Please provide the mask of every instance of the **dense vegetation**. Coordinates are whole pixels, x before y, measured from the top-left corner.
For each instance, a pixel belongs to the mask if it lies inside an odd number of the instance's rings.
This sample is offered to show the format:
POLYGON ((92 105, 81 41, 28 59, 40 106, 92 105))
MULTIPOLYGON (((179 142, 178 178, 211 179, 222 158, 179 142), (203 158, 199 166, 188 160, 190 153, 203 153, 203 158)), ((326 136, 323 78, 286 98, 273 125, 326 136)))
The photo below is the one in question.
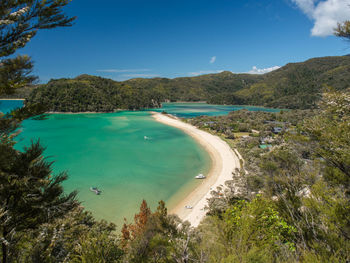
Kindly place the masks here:
POLYGON ((350 83, 350 57, 345 56, 341 57, 332 57, 314 58, 302 63, 291 63, 277 70, 264 75, 264 79, 252 85, 247 89, 242 89, 234 94, 245 102, 254 105, 263 105, 271 107, 304 109, 316 107, 315 106, 325 88, 330 86, 337 90, 343 90, 348 88, 350 83))
POLYGON ((28 85, 24 87, 19 88, 15 90, 10 93, 5 94, 1 94, 1 99, 24 99, 28 98, 34 89, 41 85, 36 85, 32 84, 34 85, 28 85))
MULTIPOLYGON (((0 237, 2 262, 86 262, 184 262, 350 262, 350 92, 330 92, 324 94, 317 111, 293 111, 277 113, 249 113, 245 111, 235 112, 226 117, 203 117, 190 121, 221 136, 231 145, 239 149, 245 159, 226 186, 213 190, 206 216, 198 228, 192 228, 176 216, 168 214, 164 202, 160 201, 157 210, 152 212, 144 200, 132 223, 125 222, 120 233, 115 232, 115 226, 104 221, 98 222, 75 201, 75 193, 65 194, 61 184, 68 176, 64 173, 57 175, 52 174, 52 163, 47 162, 42 154, 44 149, 37 143, 33 143, 22 151, 13 149, 15 132, 21 121, 43 111, 39 105, 28 104, 24 108, 0 117, 0 237), (262 148, 267 142, 272 146, 262 148), (243 131, 249 135, 241 136, 243 131)), ((0 19, 11 21, 0 26, 0 94, 28 84, 34 79, 30 74, 32 66, 29 58, 2 59, 25 45, 38 29, 70 25, 72 19, 62 14, 62 8, 69 2, 65 0, 39 1, 4 1, 0 7, 0 19)), ((296 72, 292 65, 270 74, 275 79, 271 87, 284 87, 275 84, 294 81, 293 92, 277 91, 291 99, 298 94, 304 94, 306 99, 289 105, 296 106, 315 101, 321 84, 316 82, 316 77, 340 90, 348 89, 348 60, 343 58, 333 58, 336 62, 332 70, 329 63, 321 70, 319 60, 314 60, 317 69, 305 67, 296 72), (283 72, 294 72, 291 78, 278 79, 283 72)), ((132 97, 138 91, 145 95, 155 86, 144 88, 146 80, 141 80, 134 86, 119 84, 115 92, 114 82, 93 77, 83 76, 74 80, 53 80, 51 89, 57 92, 55 81, 70 95, 82 93, 99 111, 101 104, 96 94, 102 95, 100 82, 112 87, 106 90, 113 99, 111 106, 120 105, 131 108, 148 105, 149 99, 139 101, 132 97)), ((237 97, 267 104, 279 100, 274 90, 261 91, 258 87, 265 80, 266 74, 254 82, 254 76, 246 76, 255 84, 233 93, 232 101, 237 97), (259 98, 254 96, 255 92, 261 94, 259 98)), ((74 96, 72 100, 62 95, 68 101, 60 103, 68 110, 84 103, 74 96)), ((165 95, 177 94, 177 90, 161 86, 155 87, 159 94, 158 101, 165 95)), ((337 34, 349 39, 349 22, 338 27, 337 34)), ((197 88, 191 95, 207 96, 205 89, 197 88)), ((229 82, 231 73, 223 72, 222 76, 229 82)), ((40 101, 40 92, 47 92, 39 89, 36 100, 40 101)), ((215 74, 202 77, 215 79, 215 74)), ((48 105, 56 98, 49 98, 48 105)), ((229 95, 234 92, 227 87, 229 95)), ((179 96, 188 96, 180 91, 179 96)), ((55 96, 55 92, 47 94, 55 96)))
POLYGON ((52 80, 46 85, 33 90, 29 98, 29 103, 39 103, 45 105, 49 111, 72 112, 84 112, 88 111, 93 112, 110 112, 119 109, 130 109, 155 108, 160 106, 160 97, 156 89, 152 89, 148 90, 135 88, 123 83, 119 83, 112 80, 86 75, 82 75, 74 79, 66 79, 52 80))
MULTIPOLYGON (((170 79, 163 78, 143 79, 134 79, 122 82, 118 82, 104 78, 85 75, 80 76, 74 79, 66 79, 52 80, 47 84, 33 90, 29 98, 29 102, 44 103, 50 111, 76 112, 81 111, 95 111, 108 112, 117 109, 134 109, 158 107, 162 101, 206 101, 214 104, 257 105, 280 108, 291 108, 306 109, 315 107, 325 87, 331 86, 338 91, 348 88, 350 81, 350 56, 334 57, 314 58, 302 63, 291 63, 275 71, 263 75, 235 74, 227 71, 216 74, 170 79)), ((28 91, 24 88, 22 92, 28 91)))
POLYGON ((212 104, 257 105, 280 108, 295 108, 302 109, 315 107, 315 103, 320 99, 320 96, 325 87, 330 86, 338 90, 343 90, 349 87, 350 79, 350 57, 344 56, 342 57, 330 57, 316 58, 300 63, 291 63, 275 71, 263 75, 235 74, 227 71, 216 74, 212 74, 195 77, 168 79, 137 79, 126 81, 129 85, 140 87, 146 89, 157 86, 164 98, 172 100, 191 101, 197 101, 202 100, 212 104))
POLYGON ((244 158, 240 168, 234 173, 231 181, 226 182, 226 186, 214 189, 208 204, 207 215, 198 227, 194 229, 174 215, 168 215, 164 202, 160 201, 157 209, 152 212, 144 200, 132 223, 126 221, 120 233, 115 231, 115 226, 104 221, 98 222, 74 200, 74 193, 66 197, 59 186, 65 175, 53 176, 49 164, 41 157, 42 149, 38 144, 34 144, 22 153, 11 150, 11 142, 8 146, 8 155, 1 158, 2 171, 1 200, 24 200, 2 208, 0 214, 1 224, 11 230, 6 238, 9 262, 239 262, 346 262, 350 260, 350 220, 348 216, 350 212, 350 162, 349 118, 350 114, 350 93, 331 92, 324 94, 319 110, 293 110, 276 113, 250 112, 244 110, 233 112, 227 116, 213 117, 196 117, 188 122, 221 136, 233 147, 238 148, 244 158), (277 125, 282 129, 277 132, 273 130, 277 125), (262 149, 260 145, 272 145, 262 149), (7 159, 14 159, 8 164, 7 159), (28 181, 32 182, 29 188, 28 181))

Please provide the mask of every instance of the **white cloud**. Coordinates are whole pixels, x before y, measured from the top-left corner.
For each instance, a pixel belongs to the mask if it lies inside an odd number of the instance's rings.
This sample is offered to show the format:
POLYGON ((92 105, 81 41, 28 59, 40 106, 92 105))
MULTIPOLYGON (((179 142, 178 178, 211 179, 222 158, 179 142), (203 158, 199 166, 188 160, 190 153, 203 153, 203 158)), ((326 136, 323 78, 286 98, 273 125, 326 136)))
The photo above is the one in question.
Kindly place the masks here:
POLYGON ((161 75, 153 74, 144 74, 140 73, 142 74, 124 74, 120 75, 120 77, 129 78, 149 78, 158 77, 161 75))
POLYGON ((189 75, 192 76, 196 76, 206 74, 220 73, 224 71, 222 70, 200 70, 202 71, 194 72, 190 72, 189 75))
POLYGON ((276 70, 280 68, 280 66, 275 66, 267 68, 261 69, 260 69, 255 66, 253 66, 253 68, 249 71, 246 73, 253 74, 263 74, 276 70))
POLYGON ((101 69, 99 70, 95 70, 98 72, 115 73, 120 73, 137 72, 143 72, 152 71, 149 69, 101 69))
POLYGON ((315 0, 292 0, 301 10, 311 18, 312 18, 315 7, 315 3, 314 5, 315 0))
POLYGON ((337 25, 337 23, 341 23, 346 20, 350 20, 350 0, 326 0, 322 1, 318 0, 292 0, 308 17, 314 21, 314 25, 311 31, 311 36, 326 36, 333 35, 334 29, 337 25))
MULTIPOLYGON (((247 72, 233 72, 231 73, 238 74, 246 73, 251 74, 263 74, 276 70, 280 68, 280 66, 275 66, 267 68, 260 69, 255 66, 253 66, 251 70, 247 72)), ((225 70, 199 70, 201 71, 187 73, 190 76, 197 76, 207 74, 214 74, 223 72, 225 70)))
POLYGON ((211 64, 215 63, 216 59, 216 56, 213 56, 212 58, 211 56, 210 63, 211 64))

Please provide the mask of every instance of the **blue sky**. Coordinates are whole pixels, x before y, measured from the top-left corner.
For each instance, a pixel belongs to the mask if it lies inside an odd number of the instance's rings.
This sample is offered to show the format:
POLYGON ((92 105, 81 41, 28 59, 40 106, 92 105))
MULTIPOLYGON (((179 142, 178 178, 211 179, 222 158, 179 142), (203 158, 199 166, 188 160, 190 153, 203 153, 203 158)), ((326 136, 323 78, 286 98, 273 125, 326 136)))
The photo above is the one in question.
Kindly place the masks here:
POLYGON ((350 0, 249 0, 245 1, 223 0, 212 1, 204 0, 101 0, 97 1, 87 0, 73 0, 66 8, 67 14, 77 16, 76 24, 72 27, 41 31, 26 47, 17 53, 31 55, 35 63, 35 74, 39 76, 42 83, 52 78, 73 77, 85 73, 120 80, 138 77, 168 77, 191 76, 206 73, 227 70, 234 72, 264 72, 290 62, 302 61, 314 57, 344 55, 350 53, 349 44, 331 35, 331 30, 336 20, 350 19, 350 0))

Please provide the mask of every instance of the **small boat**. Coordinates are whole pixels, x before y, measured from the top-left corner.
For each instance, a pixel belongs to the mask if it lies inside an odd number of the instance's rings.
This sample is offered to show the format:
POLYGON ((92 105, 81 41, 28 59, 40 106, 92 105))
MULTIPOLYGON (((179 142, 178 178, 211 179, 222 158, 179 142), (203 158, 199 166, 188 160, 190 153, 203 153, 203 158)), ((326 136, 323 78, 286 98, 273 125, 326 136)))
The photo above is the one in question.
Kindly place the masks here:
POLYGON ((185 208, 188 209, 192 209, 193 207, 189 205, 186 205, 185 208))
POLYGON ((150 138, 146 136, 144 136, 144 140, 149 140, 150 138))
POLYGON ((90 191, 94 192, 96 195, 100 195, 102 191, 100 190, 96 187, 90 187, 90 191))
POLYGON ((207 177, 202 174, 198 174, 200 175, 195 176, 195 179, 204 179, 207 177))

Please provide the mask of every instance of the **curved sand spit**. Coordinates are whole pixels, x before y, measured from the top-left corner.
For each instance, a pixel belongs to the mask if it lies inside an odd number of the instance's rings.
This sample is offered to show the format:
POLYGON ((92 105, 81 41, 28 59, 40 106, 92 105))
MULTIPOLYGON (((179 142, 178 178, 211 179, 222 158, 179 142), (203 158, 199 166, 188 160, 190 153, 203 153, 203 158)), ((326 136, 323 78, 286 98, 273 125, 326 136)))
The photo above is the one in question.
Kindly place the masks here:
POLYGON ((236 168, 240 168, 239 158, 241 158, 237 151, 233 151, 226 142, 220 139, 220 138, 181 121, 175 117, 153 112, 153 116, 158 122, 181 129, 201 144, 210 155, 212 161, 212 165, 206 179, 202 180, 200 185, 181 201, 171 212, 176 214, 183 220, 189 221, 193 227, 198 226, 200 222, 206 214, 204 208, 207 204, 207 200, 211 195, 211 189, 214 190, 219 186, 224 186, 225 181, 232 179, 232 173, 236 168), (185 205, 190 205, 194 209, 186 209, 185 205))

